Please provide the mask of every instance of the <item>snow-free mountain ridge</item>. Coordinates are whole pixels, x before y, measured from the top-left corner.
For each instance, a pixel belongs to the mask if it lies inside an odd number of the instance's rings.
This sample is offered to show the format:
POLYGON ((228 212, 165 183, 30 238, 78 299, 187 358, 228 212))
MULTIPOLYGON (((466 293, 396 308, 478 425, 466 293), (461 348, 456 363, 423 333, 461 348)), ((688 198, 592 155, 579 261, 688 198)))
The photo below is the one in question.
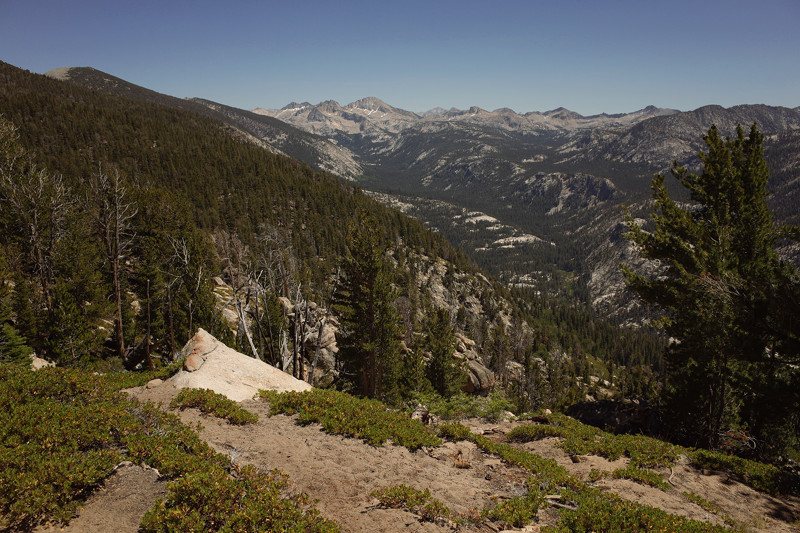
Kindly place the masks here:
POLYGON ((202 99, 179 99, 161 95, 90 68, 53 70, 51 75, 100 90, 210 114, 228 124, 246 140, 289 155, 316 167, 358 182, 365 189, 383 192, 378 197, 425 221, 469 253, 481 265, 506 282, 548 292, 578 292, 588 302, 598 305, 606 316, 635 314, 616 267, 626 252, 620 205, 627 204, 644 215, 652 174, 668 171, 673 161, 697 169, 697 153, 704 148, 702 135, 715 123, 724 135, 733 134, 738 123, 746 127, 755 122, 765 137, 765 149, 772 173, 770 202, 779 222, 800 223, 800 149, 800 109, 751 104, 726 108, 712 104, 687 112, 650 106, 630 113, 584 116, 564 108, 520 113, 504 107, 490 112, 475 106, 466 110, 437 108, 421 114, 400 109, 372 96, 344 105, 330 99, 317 104, 293 102, 278 110, 259 109, 247 111, 202 99), (483 218, 462 215, 479 212, 483 218))

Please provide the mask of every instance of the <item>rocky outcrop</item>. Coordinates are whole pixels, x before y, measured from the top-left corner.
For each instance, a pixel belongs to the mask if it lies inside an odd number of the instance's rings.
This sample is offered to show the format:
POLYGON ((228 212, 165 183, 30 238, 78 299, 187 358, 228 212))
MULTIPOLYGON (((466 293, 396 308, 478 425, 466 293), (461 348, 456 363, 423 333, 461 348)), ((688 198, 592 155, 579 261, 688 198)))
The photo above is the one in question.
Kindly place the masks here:
POLYGON ((31 360, 30 368, 33 370, 37 370, 48 367, 54 367, 56 366, 55 362, 48 361, 44 359, 40 358, 33 353, 29 356, 31 360))
POLYGON ((475 350, 475 342, 460 333, 457 333, 454 357, 466 361, 468 374, 468 378, 464 388, 464 392, 479 394, 484 394, 490 391, 494 386, 496 382, 494 372, 483 365, 478 354, 475 350))
POLYGON ((495 385, 495 378, 494 373, 476 360, 471 360, 467 362, 469 376, 465 388, 466 392, 479 394, 487 392, 495 385))
POLYGON ((235 401, 240 401, 253 398, 260 389, 282 391, 304 391, 312 388, 308 383, 298 380, 276 368, 229 348, 203 329, 199 329, 195 336, 187 342, 180 355, 184 358, 184 368, 167 381, 177 388, 207 388, 224 395, 235 401))

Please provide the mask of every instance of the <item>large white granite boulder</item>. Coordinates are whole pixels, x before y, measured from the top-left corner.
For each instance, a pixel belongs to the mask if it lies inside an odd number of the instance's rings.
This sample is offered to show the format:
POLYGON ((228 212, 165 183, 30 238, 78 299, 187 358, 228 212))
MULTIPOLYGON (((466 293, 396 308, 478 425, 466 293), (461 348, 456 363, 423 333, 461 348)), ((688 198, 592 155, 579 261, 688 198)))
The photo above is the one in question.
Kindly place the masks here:
POLYGON ((199 329, 194 337, 187 342, 180 354, 185 357, 183 369, 168 380, 177 388, 206 388, 222 394, 235 401, 240 401, 253 398, 259 389, 274 390, 281 392, 311 390, 311 385, 295 378, 270 365, 229 348, 203 329, 199 329))

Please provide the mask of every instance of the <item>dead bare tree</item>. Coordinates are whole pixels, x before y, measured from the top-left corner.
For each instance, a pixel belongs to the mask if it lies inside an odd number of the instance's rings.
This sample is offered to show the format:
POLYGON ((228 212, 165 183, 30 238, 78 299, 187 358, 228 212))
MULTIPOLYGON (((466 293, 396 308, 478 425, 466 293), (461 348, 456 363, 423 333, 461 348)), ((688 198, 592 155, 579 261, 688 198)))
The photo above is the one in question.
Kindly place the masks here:
POLYGON ((271 289, 275 293, 290 299, 298 284, 298 262, 293 252, 287 236, 276 227, 263 225, 260 228, 259 240, 260 248, 258 259, 259 266, 265 273, 271 289))
MULTIPOLYGON (((224 274, 233 292, 232 298, 228 304, 234 307, 239 321, 238 328, 238 333, 245 338, 255 358, 263 362, 263 358, 255 344, 248 325, 248 316, 251 300, 251 295, 254 275, 248 263, 249 250, 247 246, 240 240, 236 234, 230 234, 225 231, 219 231, 213 236, 218 252, 225 264, 224 274)), ((253 307, 259 306, 257 300, 253 307)))
POLYGON ((126 200, 127 190, 124 184, 124 180, 117 169, 110 175, 100 169, 88 179, 88 187, 83 201, 93 221, 95 232, 100 241, 102 250, 111 273, 112 291, 115 306, 114 333, 117 354, 123 361, 127 359, 123 331, 123 316, 122 279, 125 261, 132 246, 135 235, 132 226, 132 222, 138 211, 134 202, 126 200))
MULTIPOLYGON (((293 253, 288 239, 284 232, 273 226, 261 225, 258 240, 259 246, 255 257, 256 261, 255 278, 258 282, 256 286, 259 293, 259 301, 263 302, 266 310, 266 291, 270 290, 274 295, 281 295, 290 302, 295 301, 294 312, 287 316, 292 336, 292 350, 289 352, 287 331, 281 329, 279 335, 280 353, 272 355, 274 362, 280 360, 280 368, 285 371, 292 365, 296 374, 299 369, 299 343, 302 343, 302 336, 297 336, 302 334, 302 312, 297 313, 303 306, 298 273, 298 261, 293 253)), ((275 344, 273 324, 269 323, 270 346, 275 344)), ((268 321, 273 319, 267 314, 268 321)))
POLYGON ((315 372, 319 359, 324 330, 326 328, 337 289, 339 284, 341 272, 341 267, 339 267, 332 281, 331 291, 326 302, 323 302, 325 313, 318 330, 314 356, 309 375, 309 382, 313 387, 314 383, 315 372))
POLYGON ((15 215, 21 227, 21 236, 27 241, 34 276, 38 279, 46 310, 52 309, 55 274, 54 269, 54 258, 56 246, 66 235, 65 223, 67 215, 73 204, 71 194, 60 175, 50 173, 36 165, 20 144, 17 128, 10 122, 0 117, 0 203, 10 209, 15 215))

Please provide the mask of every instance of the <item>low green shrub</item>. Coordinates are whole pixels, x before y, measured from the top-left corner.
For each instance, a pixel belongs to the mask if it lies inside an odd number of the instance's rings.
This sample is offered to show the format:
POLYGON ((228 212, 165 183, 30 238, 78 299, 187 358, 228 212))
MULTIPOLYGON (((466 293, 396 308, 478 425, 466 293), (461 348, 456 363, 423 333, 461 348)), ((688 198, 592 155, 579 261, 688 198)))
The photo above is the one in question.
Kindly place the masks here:
POLYGON ((332 390, 314 389, 310 391, 278 393, 271 391, 260 391, 260 396, 270 402, 270 414, 297 414, 299 424, 321 423, 324 430, 329 433, 360 438, 374 446, 380 446, 389 440, 412 451, 425 446, 438 446, 442 442, 426 426, 417 420, 412 420, 407 412, 389 411, 380 401, 357 398, 348 394, 332 390))
POLYGON ((558 437, 562 439, 560 446, 568 453, 575 455, 597 455, 613 460, 623 456, 629 457, 634 466, 645 467, 672 466, 683 449, 665 442, 641 435, 615 435, 583 424, 569 417, 558 414, 548 415, 548 424, 524 424, 513 429, 507 436, 508 440, 515 442, 525 442, 550 437, 558 437))
POLYGON ((78 371, 55 368, 33 371, 9 365, 0 365, 0 525, 2 531, 28 531, 44 520, 67 522, 90 493, 124 460, 147 464, 159 470, 163 477, 175 480, 165 500, 150 512, 143 528, 148 531, 215 530, 219 528, 232 531, 338 531, 337 526, 321 519, 302 497, 286 499, 281 497, 275 474, 268 478, 251 470, 242 470, 236 479, 227 474, 232 467, 228 458, 212 449, 173 414, 164 412, 155 405, 133 400, 115 390, 121 384, 118 379, 83 374, 78 371))
POLYGON ((399 484, 383 489, 376 490, 370 493, 370 496, 378 499, 381 506, 388 508, 414 509, 429 501, 431 497, 429 489, 421 491, 405 484, 399 484))
MULTIPOLYGON (((647 531, 700 533, 729 531, 724 528, 672 515, 658 509, 626 500, 591 487, 569 473, 554 461, 503 443, 496 443, 484 436, 472 434, 467 428, 458 423, 440 427, 440 434, 449 438, 456 435, 459 440, 470 440, 486 452, 497 455, 509 462, 525 468, 534 474, 528 481, 528 493, 525 497, 509 500, 498 510, 483 511, 485 517, 507 521, 516 527, 520 527, 531 520, 535 514, 534 507, 543 504, 545 495, 560 495, 561 504, 568 506, 559 510, 560 518, 559 525, 542 530, 552 533, 564 533, 574 531, 610 531, 628 533, 647 531)), ((578 432, 601 434, 596 430, 587 430, 577 427, 578 432)), ((589 474, 596 480, 608 474, 602 474, 595 470, 596 474, 589 474)), ((635 476, 642 469, 637 468, 635 476)))
POLYGON ((565 490, 561 495, 561 501, 573 507, 559 509, 560 520, 557 526, 544 528, 542 532, 555 533, 600 531, 626 533, 636 533, 644 531, 654 531, 668 533, 721 533, 730 531, 723 527, 670 514, 662 510, 627 500, 594 488, 587 487, 579 491, 565 490))
POLYGON ((389 508, 405 509, 418 514, 422 520, 434 522, 451 518, 452 514, 448 508, 440 501, 432 498, 429 489, 421 491, 405 484, 401 484, 373 491, 370 495, 379 500, 379 505, 389 508))
POLYGON ((779 494, 792 492, 791 483, 787 476, 777 467, 714 451, 699 449, 688 452, 689 456, 696 467, 725 471, 737 477, 744 483, 758 490, 772 494, 779 494))
POLYGON ((666 491, 670 490, 670 485, 658 474, 650 470, 644 469, 630 465, 625 468, 614 470, 610 475, 615 479, 626 479, 634 481, 666 491))
POLYGON ((468 428, 457 422, 452 422, 450 423, 445 423, 440 425, 438 429, 438 433, 441 438, 447 439, 452 441, 469 440, 472 436, 471 432, 468 428))
POLYGON ((610 477, 611 473, 610 471, 603 470, 591 469, 588 476, 589 480, 593 483, 605 478, 610 477))
POLYGON ((242 408, 234 401, 221 394, 215 392, 209 389, 204 389, 184 388, 174 397, 170 403, 170 408, 196 408, 206 414, 210 414, 226 420, 232 424, 239 425, 254 423, 258 421, 258 416, 242 408))
POLYGON ((719 508, 715 504, 694 493, 685 491, 681 493, 685 496, 685 497, 705 510, 713 513, 719 512, 719 508))
POLYGON ((538 440, 549 437, 563 437, 567 432, 566 428, 544 424, 523 424, 511 430, 507 435, 507 439, 512 442, 528 442, 538 440))
POLYGON ((408 404, 411 410, 419 404, 425 405, 431 413, 444 420, 461 420, 467 418, 485 418, 491 421, 500 420, 506 412, 513 410, 513 404, 502 391, 495 391, 486 396, 478 396, 461 392, 449 398, 445 398, 435 393, 417 393, 408 404))
POLYGON ((525 496, 513 498, 500 502, 493 508, 485 510, 483 514, 484 517, 495 521, 502 521, 514 527, 522 527, 531 522, 536 516, 539 510, 545 503, 545 499, 544 494, 537 488, 535 479, 531 478, 528 481, 528 491, 525 496))
POLYGON ((323 533, 339 532, 340 528, 333 523, 322 518, 316 509, 304 510, 308 505, 308 499, 304 494, 287 499, 280 494, 286 487, 285 476, 279 472, 264 473, 248 465, 237 472, 236 479, 230 477, 221 469, 189 473, 168 485, 166 499, 160 500, 144 517, 139 529, 145 533, 187 531, 226 531, 251 532, 296 531, 323 533))

